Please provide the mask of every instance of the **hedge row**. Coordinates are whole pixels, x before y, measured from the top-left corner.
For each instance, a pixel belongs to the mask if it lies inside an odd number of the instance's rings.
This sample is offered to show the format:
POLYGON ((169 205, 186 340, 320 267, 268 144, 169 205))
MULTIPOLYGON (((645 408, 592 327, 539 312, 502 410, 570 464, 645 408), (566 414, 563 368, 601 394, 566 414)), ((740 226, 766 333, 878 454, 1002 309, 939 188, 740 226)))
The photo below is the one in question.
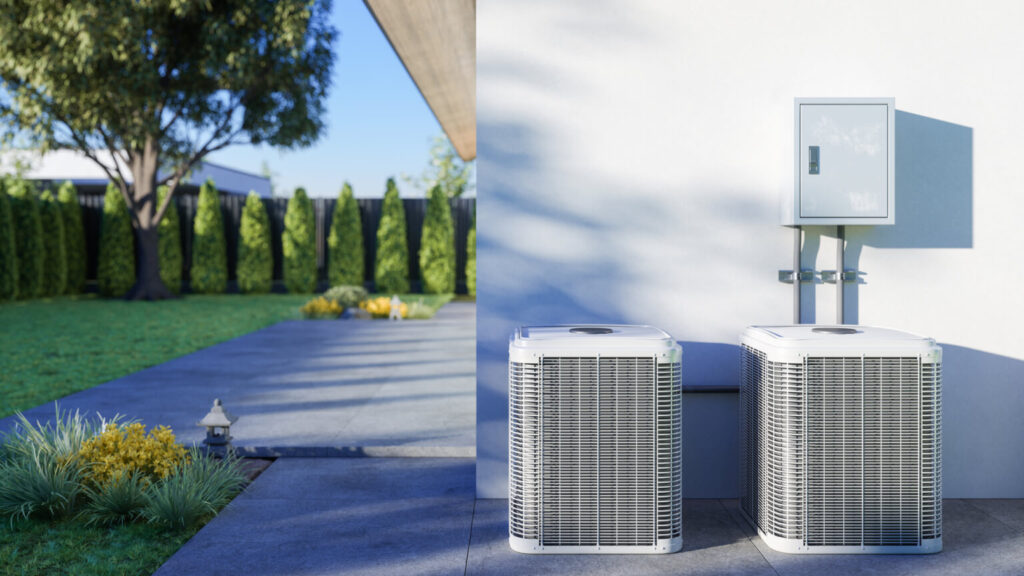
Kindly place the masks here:
MULTIPOLYGON (((69 181, 61 185, 55 198, 48 191, 40 195, 31 181, 7 177, 0 181, 0 300, 82 292, 85 284, 85 241, 81 210, 74 187, 69 181)), ((99 242, 98 282, 100 294, 113 298, 124 295, 135 282, 134 236, 129 213, 120 189, 111 183, 106 190, 99 242)), ((211 180, 201 186, 193 228, 191 289, 200 293, 223 293, 227 287, 227 249, 218 193, 211 180)), ((455 281, 455 255, 454 230, 449 202, 439 187, 430 191, 419 256, 424 293, 454 293, 455 281)), ((282 239, 284 282, 290 292, 309 293, 316 289, 316 236, 312 203, 301 187, 288 202, 282 239)), ((395 181, 389 178, 378 229, 375 268, 378 293, 405 293, 409 291, 407 230, 404 210, 395 181)), ((363 285, 365 252, 359 207, 347 182, 339 194, 327 240, 329 248, 328 274, 330 285, 363 285)), ((272 285, 273 263, 269 217, 261 199, 251 192, 243 209, 239 233, 237 273, 239 291, 246 293, 268 292, 272 285)), ((159 227, 159 254, 162 280, 175 294, 181 291, 182 252, 177 204, 171 202, 159 227)), ((475 223, 467 247, 467 287, 475 294, 475 223)), ((162 186, 158 191, 158 207, 169 192, 162 186)))
POLYGON ((84 285, 85 265, 85 238, 80 207, 72 185, 68 182, 62 184, 56 196, 48 190, 40 193, 33 182, 15 177, 5 176, 0 179, 0 301, 79 292, 84 285))

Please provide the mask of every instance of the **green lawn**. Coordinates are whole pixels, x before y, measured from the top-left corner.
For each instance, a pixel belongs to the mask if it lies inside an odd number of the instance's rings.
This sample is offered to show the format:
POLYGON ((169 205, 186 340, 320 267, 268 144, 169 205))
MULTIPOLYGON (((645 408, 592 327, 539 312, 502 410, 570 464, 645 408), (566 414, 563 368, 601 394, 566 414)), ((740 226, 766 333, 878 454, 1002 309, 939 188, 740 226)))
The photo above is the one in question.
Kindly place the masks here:
POLYGON ((298 309, 310 295, 198 295, 160 302, 131 302, 101 299, 89 296, 0 303, 0 417, 35 406, 264 327, 282 320, 301 318, 298 309))
POLYGON ((77 576, 122 575, 150 575, 160 566, 197 531, 198 527, 186 531, 170 532, 148 524, 135 524, 109 529, 82 526, 81 522, 66 520, 55 522, 36 520, 22 521, 12 525, 4 517, 0 523, 0 575, 73 575, 77 576))

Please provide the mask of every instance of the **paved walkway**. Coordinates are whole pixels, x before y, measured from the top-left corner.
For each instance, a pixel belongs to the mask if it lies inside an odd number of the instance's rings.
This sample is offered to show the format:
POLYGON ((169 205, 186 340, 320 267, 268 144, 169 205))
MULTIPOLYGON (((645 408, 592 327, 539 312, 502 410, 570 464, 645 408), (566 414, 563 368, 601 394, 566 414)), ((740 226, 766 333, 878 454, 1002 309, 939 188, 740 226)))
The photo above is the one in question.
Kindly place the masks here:
MULTIPOLYGON (((475 452, 475 304, 458 302, 445 305, 434 319, 425 321, 287 321, 63 398, 60 407, 111 416, 118 413, 141 419, 148 425, 169 424, 182 442, 200 441, 205 433, 194 424, 207 412, 214 398, 221 398, 228 410, 241 418, 231 430, 237 444, 256 454, 294 456, 379 455, 402 456, 473 456, 475 452)), ((53 418, 52 403, 25 412, 31 421, 53 418)), ((9 429, 14 419, 0 419, 0 431, 9 429)))

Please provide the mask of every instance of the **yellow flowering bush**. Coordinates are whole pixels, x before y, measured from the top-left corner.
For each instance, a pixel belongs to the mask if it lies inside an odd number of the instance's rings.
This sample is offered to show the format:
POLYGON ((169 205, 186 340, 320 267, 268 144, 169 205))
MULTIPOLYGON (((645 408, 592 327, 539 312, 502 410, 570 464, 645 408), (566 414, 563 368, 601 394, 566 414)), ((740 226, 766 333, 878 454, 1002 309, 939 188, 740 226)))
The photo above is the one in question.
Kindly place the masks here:
MULTIPOLYGON (((359 306, 375 317, 381 317, 386 318, 390 316, 391 307, 390 298, 386 297, 379 297, 360 302, 359 306)), ((400 307, 401 318, 406 318, 408 315, 408 307, 406 303, 402 303, 400 307)))
POLYGON ((310 301, 301 307, 302 314, 307 318, 337 318, 343 312, 343 308, 337 301, 328 299, 321 296, 310 301))
POLYGON ((79 457, 89 464, 87 471, 88 478, 94 485, 102 485, 117 477, 137 471, 148 481, 164 478, 180 463, 186 458, 186 448, 177 442, 174 433, 167 426, 156 426, 147 433, 144 425, 140 423, 134 423, 123 426, 109 423, 103 432, 83 442, 79 457))

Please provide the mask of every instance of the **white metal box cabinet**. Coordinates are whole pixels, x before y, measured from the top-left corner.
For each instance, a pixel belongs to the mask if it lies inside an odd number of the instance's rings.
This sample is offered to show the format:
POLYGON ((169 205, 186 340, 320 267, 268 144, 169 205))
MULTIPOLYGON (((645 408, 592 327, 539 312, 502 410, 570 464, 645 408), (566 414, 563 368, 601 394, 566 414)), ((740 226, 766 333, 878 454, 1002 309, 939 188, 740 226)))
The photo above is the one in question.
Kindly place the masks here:
POLYGON ((895 107, 893 98, 868 98, 848 99, 826 98, 797 98, 795 102, 795 189, 791 198, 787 195, 784 205, 784 225, 883 225, 895 223, 895 151, 894 147, 895 107))
POLYGON ((681 348, 667 333, 652 327, 616 325, 522 326, 511 337, 509 351, 509 537, 512 550, 527 553, 667 553, 681 550, 681 348))
POLYGON ((741 437, 741 510, 768 546, 788 553, 934 553, 942 549, 941 438, 941 348, 931 339, 892 330, 860 326, 796 326, 749 327, 742 336, 741 437))

